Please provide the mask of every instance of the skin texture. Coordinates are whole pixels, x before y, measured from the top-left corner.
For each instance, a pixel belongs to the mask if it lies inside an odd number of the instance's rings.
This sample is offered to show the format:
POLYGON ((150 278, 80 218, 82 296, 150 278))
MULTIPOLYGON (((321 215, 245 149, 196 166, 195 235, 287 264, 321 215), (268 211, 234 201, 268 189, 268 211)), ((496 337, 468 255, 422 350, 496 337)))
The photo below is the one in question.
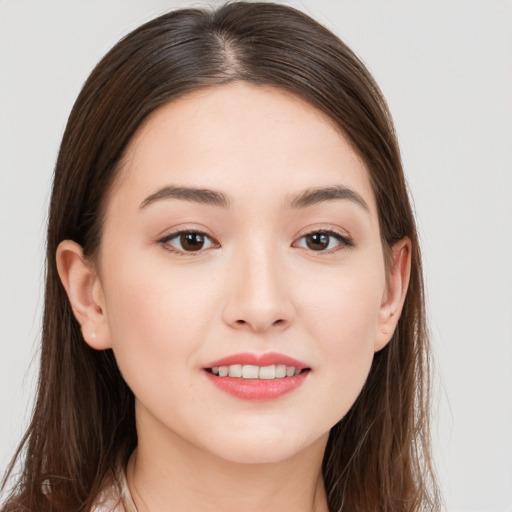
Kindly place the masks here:
POLYGON ((384 347, 392 335, 404 301, 409 271, 409 240, 404 240, 392 247, 391 271, 386 274, 375 202, 365 166, 335 125, 324 115, 291 94, 266 87, 235 83, 192 93, 157 110, 140 128, 129 146, 107 204, 101 250, 93 262, 85 259, 78 244, 64 240, 58 250, 59 272, 87 343, 98 350, 112 348, 122 373, 136 397, 136 414, 139 444, 128 466, 128 481, 139 510, 214 510, 222 502, 224 510, 327 510, 321 476, 321 462, 330 428, 344 416, 357 397, 368 375, 374 352, 384 347), (278 399, 254 401, 233 397, 212 385, 203 368, 211 361, 242 352, 258 354, 277 352, 298 359, 311 368, 302 386, 278 399), (228 207, 181 199, 157 199, 141 207, 149 196, 168 186, 213 189, 226 195, 228 207), (335 186, 348 187, 365 201, 367 208, 350 199, 333 199, 302 207, 292 207, 291 200, 309 190, 335 186), (186 252, 171 234, 184 229, 206 234, 203 250, 186 252), (332 230, 350 241, 349 245, 330 236, 328 250, 310 250, 305 235, 332 230))

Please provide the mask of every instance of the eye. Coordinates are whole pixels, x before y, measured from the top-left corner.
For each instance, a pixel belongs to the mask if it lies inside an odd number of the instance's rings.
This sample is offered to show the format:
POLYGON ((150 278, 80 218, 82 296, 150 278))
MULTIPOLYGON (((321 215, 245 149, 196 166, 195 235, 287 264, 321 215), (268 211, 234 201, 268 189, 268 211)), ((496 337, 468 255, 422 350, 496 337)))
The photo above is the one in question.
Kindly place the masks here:
POLYGON ((210 237, 204 233, 196 231, 180 231, 167 236, 158 242, 173 251, 181 253, 187 253, 196 252, 214 247, 216 247, 216 245, 210 237))
POLYGON ((320 231, 309 233, 301 237, 294 245, 296 247, 301 247, 317 252, 333 252, 344 247, 352 247, 354 244, 349 238, 333 231, 324 231, 320 231))

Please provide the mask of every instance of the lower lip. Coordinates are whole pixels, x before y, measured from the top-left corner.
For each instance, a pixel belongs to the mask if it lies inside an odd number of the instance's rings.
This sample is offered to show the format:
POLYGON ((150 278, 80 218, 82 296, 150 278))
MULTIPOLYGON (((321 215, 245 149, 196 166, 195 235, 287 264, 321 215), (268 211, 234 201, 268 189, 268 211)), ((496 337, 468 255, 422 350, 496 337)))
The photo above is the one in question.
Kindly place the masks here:
POLYGON ((271 379, 267 380, 261 379, 249 379, 225 377, 220 377, 205 371, 205 373, 212 383, 221 390, 235 397, 250 400, 270 400, 278 398, 297 389, 304 383, 309 371, 304 371, 296 376, 277 379, 271 379))

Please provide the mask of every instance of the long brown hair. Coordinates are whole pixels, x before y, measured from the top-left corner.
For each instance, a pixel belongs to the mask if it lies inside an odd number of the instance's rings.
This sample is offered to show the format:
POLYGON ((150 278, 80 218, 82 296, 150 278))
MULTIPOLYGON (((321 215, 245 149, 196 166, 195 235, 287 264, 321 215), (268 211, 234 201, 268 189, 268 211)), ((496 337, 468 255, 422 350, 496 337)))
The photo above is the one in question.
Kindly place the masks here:
POLYGON ((107 476, 127 460, 137 443, 134 413, 134 397, 121 376, 111 350, 93 351, 84 341, 56 271, 56 248, 63 239, 71 239, 82 245, 86 255, 93 256, 101 241, 102 214, 110 187, 128 143, 144 119, 158 107, 190 91, 238 80, 273 86, 294 93, 328 115, 339 126, 367 166, 377 205, 384 252, 405 236, 412 241, 412 271, 404 309, 391 342, 375 356, 365 387, 348 414, 331 431, 322 466, 330 511, 437 511, 438 499, 430 455, 429 424, 429 355, 421 264, 417 234, 403 174, 399 150, 391 117, 381 92, 364 65, 345 44, 324 27, 294 8, 270 3, 231 2, 215 10, 185 9, 170 12, 141 26, 119 42, 97 65, 85 84, 71 112, 56 164, 48 227, 46 284, 40 372, 37 399, 32 420, 7 472, 3 487, 17 462, 22 461, 22 471, 4 510, 59 511, 88 511, 107 476))

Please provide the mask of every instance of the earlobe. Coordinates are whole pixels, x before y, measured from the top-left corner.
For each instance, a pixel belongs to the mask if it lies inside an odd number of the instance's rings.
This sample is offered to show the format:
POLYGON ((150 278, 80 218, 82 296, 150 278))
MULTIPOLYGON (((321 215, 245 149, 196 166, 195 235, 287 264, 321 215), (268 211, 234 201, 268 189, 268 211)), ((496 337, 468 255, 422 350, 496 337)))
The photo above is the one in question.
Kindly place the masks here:
POLYGON ((93 349, 103 350, 111 347, 109 331, 102 284, 98 274, 93 265, 88 262, 84 256, 82 248, 79 244, 70 240, 65 240, 58 245, 56 256, 57 268, 62 283, 65 289, 74 315, 81 327, 83 338, 93 349))
POLYGON ((379 351, 387 345, 391 339, 395 330, 402 311, 406 296, 409 283, 411 264, 411 240, 406 237, 393 245, 391 267, 387 276, 386 287, 380 309, 379 314, 378 331, 375 338, 375 352, 379 351))

